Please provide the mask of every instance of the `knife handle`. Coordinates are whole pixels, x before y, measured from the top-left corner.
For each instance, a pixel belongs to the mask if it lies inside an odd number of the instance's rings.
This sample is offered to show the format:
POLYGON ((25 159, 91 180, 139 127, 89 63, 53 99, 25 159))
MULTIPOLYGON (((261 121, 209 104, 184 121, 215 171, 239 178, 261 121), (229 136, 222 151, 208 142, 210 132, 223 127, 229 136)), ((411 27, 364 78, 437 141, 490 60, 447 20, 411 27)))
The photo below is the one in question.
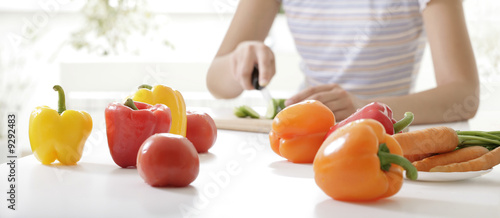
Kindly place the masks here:
POLYGON ((255 65, 253 70, 252 73, 251 78, 252 76, 251 81, 253 86, 256 90, 260 90, 264 88, 264 87, 259 85, 259 71, 257 65, 255 65))

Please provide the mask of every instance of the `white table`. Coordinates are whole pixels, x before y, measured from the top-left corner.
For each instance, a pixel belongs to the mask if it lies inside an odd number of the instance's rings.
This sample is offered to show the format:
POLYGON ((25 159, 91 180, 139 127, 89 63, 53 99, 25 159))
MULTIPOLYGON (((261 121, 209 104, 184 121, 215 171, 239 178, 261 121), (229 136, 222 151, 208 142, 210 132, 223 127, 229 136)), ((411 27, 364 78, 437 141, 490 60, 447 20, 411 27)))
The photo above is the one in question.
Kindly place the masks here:
MULTIPOLYGON (((207 217, 408 217, 500 217, 500 169, 494 168, 490 173, 480 177, 462 181, 450 182, 427 182, 406 180, 401 190, 395 196, 375 202, 367 203, 350 203, 333 200, 323 193, 314 182, 312 164, 293 164, 273 153, 266 134, 219 130, 217 141, 209 153, 200 155, 201 168, 199 176, 190 186, 183 188, 154 188, 146 184, 138 174, 136 169, 123 169, 114 164, 108 150, 105 131, 101 128, 95 129, 87 142, 83 158, 76 166, 42 165, 33 155, 18 159, 17 171, 16 212, 7 209, 8 187, 6 178, 9 169, 7 164, 0 165, 0 217, 207 217)), ((472 120, 468 122, 446 124, 458 129, 468 129, 470 124, 476 125, 477 121, 472 120)), ((428 126, 417 126, 413 129, 423 128, 428 126)))

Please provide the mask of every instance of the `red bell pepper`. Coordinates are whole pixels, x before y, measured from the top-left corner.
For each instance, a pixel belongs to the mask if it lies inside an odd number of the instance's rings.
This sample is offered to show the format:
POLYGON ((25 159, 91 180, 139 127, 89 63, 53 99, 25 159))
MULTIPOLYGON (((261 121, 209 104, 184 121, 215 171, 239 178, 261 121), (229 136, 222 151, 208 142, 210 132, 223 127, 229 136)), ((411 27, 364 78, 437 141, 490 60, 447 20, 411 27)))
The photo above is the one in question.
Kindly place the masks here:
POLYGON ((152 135, 158 133, 168 133, 171 126, 171 113, 169 108, 162 104, 152 105, 140 102, 135 102, 129 98, 125 104, 117 103, 111 103, 105 110, 106 129, 107 133, 108 144, 112 158, 116 164, 123 168, 136 166, 137 154, 140 147, 145 140, 152 135))
POLYGON ((399 132, 408 126, 413 120, 413 114, 410 112, 405 113, 405 118, 404 118, 398 122, 393 118, 392 111, 388 105, 381 103, 377 102, 373 102, 358 110, 347 118, 338 123, 331 127, 329 131, 326 136, 327 137, 333 132, 343 126, 353 121, 363 119, 373 119, 380 122, 384 127, 387 134, 392 135, 395 133, 399 132))

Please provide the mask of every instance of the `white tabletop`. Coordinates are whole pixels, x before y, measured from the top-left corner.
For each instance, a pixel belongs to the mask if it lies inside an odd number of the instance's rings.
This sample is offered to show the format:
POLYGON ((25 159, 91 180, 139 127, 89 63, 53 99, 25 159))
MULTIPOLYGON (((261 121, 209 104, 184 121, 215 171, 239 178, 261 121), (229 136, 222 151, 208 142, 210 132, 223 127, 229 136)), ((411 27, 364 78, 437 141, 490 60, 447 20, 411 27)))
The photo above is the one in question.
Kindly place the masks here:
MULTIPOLYGON (((16 211, 7 210, 7 178, 9 166, 5 164, 0 165, 1 182, 0 187, 0 217, 175 217, 367 217, 401 217, 405 216, 418 217, 500 217, 500 171, 497 166, 490 173, 473 179, 451 182, 429 182, 405 180, 402 189, 393 197, 369 203, 351 203, 332 200, 320 190, 315 183, 311 164, 293 164, 273 153, 269 145, 267 134, 219 130, 216 144, 208 153, 200 155, 200 175, 190 186, 182 188, 154 188, 146 184, 138 174, 136 169, 122 169, 112 161, 107 145, 105 132, 102 128, 94 130, 86 145, 83 157, 77 166, 43 165, 32 155, 18 159, 16 175, 16 211)), ((457 129, 468 129, 470 124, 476 124, 472 121, 459 123, 445 124, 457 129)), ((414 129, 423 128, 428 126, 415 126, 414 129)))

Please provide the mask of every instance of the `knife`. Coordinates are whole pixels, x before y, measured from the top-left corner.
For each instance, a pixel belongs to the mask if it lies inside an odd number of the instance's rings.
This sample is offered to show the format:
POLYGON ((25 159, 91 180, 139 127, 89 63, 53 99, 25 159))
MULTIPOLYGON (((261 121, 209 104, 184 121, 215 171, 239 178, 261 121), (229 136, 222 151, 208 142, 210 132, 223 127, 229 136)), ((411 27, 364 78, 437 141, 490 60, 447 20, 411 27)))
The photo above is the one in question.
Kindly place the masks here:
POLYGON ((264 86, 260 86, 259 81, 259 71, 257 66, 254 66, 254 68, 252 72, 252 80, 251 78, 252 84, 255 89, 260 91, 263 97, 266 102, 266 104, 273 104, 272 99, 273 99, 270 94, 269 90, 264 86))

